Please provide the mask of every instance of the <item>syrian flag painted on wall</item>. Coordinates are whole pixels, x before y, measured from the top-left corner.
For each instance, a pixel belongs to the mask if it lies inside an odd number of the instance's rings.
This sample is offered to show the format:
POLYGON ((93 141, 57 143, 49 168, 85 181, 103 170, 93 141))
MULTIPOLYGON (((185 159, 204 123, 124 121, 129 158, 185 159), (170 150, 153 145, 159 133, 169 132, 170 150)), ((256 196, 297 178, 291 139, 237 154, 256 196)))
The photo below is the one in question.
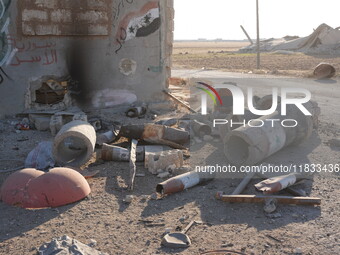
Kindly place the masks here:
POLYGON ((136 37, 145 37, 155 32, 159 29, 160 25, 160 15, 158 2, 150 2, 145 5, 137 12, 132 12, 126 15, 120 23, 116 38, 122 41, 126 41, 132 39, 136 37))

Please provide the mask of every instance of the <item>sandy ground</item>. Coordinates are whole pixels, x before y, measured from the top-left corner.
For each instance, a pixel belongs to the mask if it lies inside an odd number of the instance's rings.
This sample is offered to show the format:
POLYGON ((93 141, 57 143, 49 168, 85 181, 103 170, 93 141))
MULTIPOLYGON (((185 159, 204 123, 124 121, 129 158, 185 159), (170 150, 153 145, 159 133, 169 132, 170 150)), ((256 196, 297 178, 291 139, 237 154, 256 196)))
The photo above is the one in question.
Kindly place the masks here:
MULTIPOLYGON (((174 42, 173 59, 173 68, 176 69, 182 68, 187 69, 193 69, 200 68, 222 70, 236 72, 266 74, 285 75, 299 77, 311 77, 314 69, 319 63, 324 62, 330 63, 338 70, 340 70, 340 56, 318 55, 307 55, 300 53, 295 53, 291 55, 268 53, 261 53, 261 67, 258 71, 256 68, 256 54, 245 53, 247 54, 236 53, 239 49, 250 44, 246 42, 174 42)), ((337 75, 339 77, 339 71, 337 75)))
MULTIPOLYGON (((329 173, 315 174, 312 179, 299 186, 306 191, 308 196, 320 197, 323 205, 314 207, 304 206, 279 205, 275 215, 268 215, 264 213, 262 204, 228 204, 217 200, 213 197, 218 190, 231 194, 241 179, 226 178, 218 179, 182 192, 154 200, 151 195, 154 194, 156 185, 162 180, 148 173, 141 163, 137 163, 137 172, 146 174, 136 179, 135 191, 131 192, 126 189, 129 173, 129 164, 122 162, 100 162, 90 166, 89 170, 99 170, 99 174, 88 180, 92 190, 89 197, 76 203, 62 207, 37 210, 27 210, 0 203, 0 254, 22 255, 27 254, 37 254, 37 248, 56 237, 67 235, 87 244, 93 239, 97 241, 97 249, 112 255, 200 254, 206 251, 222 249, 236 251, 213 254, 264 254, 268 255, 283 254, 292 255, 302 254, 329 255, 340 254, 340 211, 339 191, 340 177, 339 173, 329 173), (171 249, 162 247, 159 242, 167 227, 173 231, 182 229, 193 219, 204 223, 192 227, 188 233, 193 245, 186 249, 171 249), (131 194, 135 196, 131 204, 124 203, 122 199, 131 194)), ((329 139, 340 138, 339 109, 339 78, 332 82, 313 87, 313 93, 318 93, 318 103, 321 108, 320 127, 307 142, 298 146, 286 148, 266 160, 270 163, 299 163, 339 164, 340 148, 328 144, 329 139), (327 85, 327 91, 321 88, 327 85)), ((8 160, 12 159, 24 161, 27 155, 39 142, 53 139, 49 132, 40 132, 35 130, 23 131, 17 135, 12 124, 15 119, 0 120, 0 148, 1 170, 22 164, 8 160)), ((248 72, 254 69, 253 65, 255 60, 253 55, 238 55, 232 52, 214 53, 205 53, 200 47, 200 53, 196 55, 185 48, 177 48, 175 44, 174 66, 181 67, 212 68, 234 70, 248 72), (198 60, 197 55, 207 56, 203 60, 198 60)), ((328 58, 299 55, 288 56, 268 54, 268 63, 276 63, 280 74, 296 65, 295 69, 303 70, 303 77, 315 65, 324 59, 339 65, 339 58, 328 58)), ((221 141, 215 140, 211 142, 196 143, 191 148, 191 159, 186 160, 186 164, 204 165, 213 162, 225 163, 221 141)), ((122 115, 107 115, 107 120, 119 120, 126 123, 131 121, 122 115)), ((214 50, 209 47, 209 51, 235 51, 236 46, 221 47, 219 44, 214 50)), ((253 186, 258 180, 253 180, 243 194, 257 194, 253 186)), ((176 117, 187 112, 181 110, 158 117, 176 117)), ((0 173, 0 186, 10 174, 0 173)), ((264 72, 274 71, 271 65, 264 72)))
MULTIPOLYGON (((35 210, 27 210, 0 203, 0 254, 20 255, 25 254, 36 254, 39 246, 55 237, 67 235, 87 244, 93 239, 97 241, 96 248, 109 254, 141 254, 145 255, 162 254, 199 254, 205 251, 225 249, 240 252, 219 254, 330 254, 340 254, 339 229, 340 214, 338 209, 340 204, 339 173, 330 173, 316 174, 312 181, 308 181, 300 187, 306 191, 308 196, 321 197, 322 203, 321 207, 279 205, 275 216, 264 214, 262 204, 227 204, 214 198, 215 191, 223 191, 230 195, 241 180, 229 178, 218 179, 194 188, 156 200, 151 199, 157 183, 162 180, 147 172, 139 162, 137 166, 137 173, 146 173, 146 177, 137 177, 135 189, 132 193, 126 190, 129 173, 129 163, 101 162, 90 167, 91 170, 100 170, 99 174, 89 181, 92 191, 89 197, 79 202, 58 208, 35 210), (192 220, 202 221, 204 224, 195 225, 188 233, 192 241, 192 246, 186 249, 172 249, 161 247, 160 242, 166 228, 182 229, 192 220), (123 200, 127 194, 133 194, 135 198, 131 204, 125 204, 123 200)), ((335 84, 328 84, 328 91, 320 94, 318 101, 322 111, 319 130, 314 132, 311 139, 299 146, 287 148, 271 157, 266 162, 283 162, 307 163, 316 162, 322 164, 339 163, 340 148, 326 144, 329 140, 340 136, 340 127, 338 121, 338 107, 332 108, 332 104, 337 105, 339 93, 330 93, 340 85, 338 80, 335 84)), ((0 156, 2 168, 11 167, 15 164, 4 159, 24 160, 27 154, 41 141, 54 139, 49 132, 23 131, 18 135, 11 124, 11 119, 1 121, 0 146, 0 156)), ((219 140, 207 143, 196 143, 191 148, 192 156, 190 160, 192 164, 208 164, 212 162, 224 163, 223 146, 219 140)), ((243 193, 248 194, 256 194, 253 185, 258 180, 254 180, 243 193)), ((108 118, 125 122, 130 121, 121 115, 115 115, 108 118)), ((10 174, 0 174, 0 186, 5 179, 10 174)), ((166 116, 178 116, 180 112, 170 112, 166 116)))

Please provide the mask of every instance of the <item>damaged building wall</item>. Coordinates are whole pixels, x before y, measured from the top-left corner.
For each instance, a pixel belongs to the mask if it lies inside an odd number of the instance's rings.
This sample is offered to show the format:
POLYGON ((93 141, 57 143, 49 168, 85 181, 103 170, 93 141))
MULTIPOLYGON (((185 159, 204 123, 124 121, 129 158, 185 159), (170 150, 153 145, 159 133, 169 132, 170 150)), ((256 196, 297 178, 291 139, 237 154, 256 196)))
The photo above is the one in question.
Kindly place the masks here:
POLYGON ((19 113, 32 107, 31 101, 34 96, 30 90, 33 85, 37 90, 37 83, 45 81, 49 78, 65 77, 69 75, 78 82, 77 97, 84 105, 101 107, 112 106, 124 103, 130 103, 135 100, 150 100, 162 90, 167 86, 167 79, 170 74, 170 58, 172 49, 173 13, 173 0, 160 1, 155 0, 18 0, 0 0, 1 51, 0 56, 0 91, 1 95, 0 106, 0 115, 19 113), (114 101, 106 104, 101 104, 106 100, 114 101))

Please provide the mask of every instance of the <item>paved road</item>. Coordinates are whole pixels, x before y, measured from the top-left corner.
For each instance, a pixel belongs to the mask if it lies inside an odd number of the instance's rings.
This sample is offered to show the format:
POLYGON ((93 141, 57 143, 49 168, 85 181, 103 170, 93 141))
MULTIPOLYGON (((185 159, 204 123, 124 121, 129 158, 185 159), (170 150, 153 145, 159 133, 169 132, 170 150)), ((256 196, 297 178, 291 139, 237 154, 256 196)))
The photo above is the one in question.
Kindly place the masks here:
POLYGON ((195 78, 200 78, 209 80, 216 84, 221 84, 224 82, 236 82, 239 87, 244 88, 250 87, 254 88, 254 94, 261 96, 271 94, 271 87, 285 87, 304 88, 309 90, 312 94, 312 99, 318 103, 321 109, 321 120, 329 123, 340 124, 340 78, 321 81, 303 78, 292 78, 267 75, 260 75, 225 72, 210 70, 172 70, 172 77, 195 78))

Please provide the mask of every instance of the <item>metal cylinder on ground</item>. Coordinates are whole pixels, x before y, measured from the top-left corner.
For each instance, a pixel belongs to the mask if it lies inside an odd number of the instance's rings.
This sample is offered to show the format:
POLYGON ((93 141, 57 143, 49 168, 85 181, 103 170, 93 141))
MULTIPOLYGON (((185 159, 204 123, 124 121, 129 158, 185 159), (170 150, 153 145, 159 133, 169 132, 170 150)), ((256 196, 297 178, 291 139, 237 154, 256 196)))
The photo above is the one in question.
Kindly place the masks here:
POLYGON ((191 172, 176 176, 165 181, 157 185, 156 188, 157 193, 159 193, 163 195, 168 194, 176 193, 195 186, 201 183, 211 180, 213 176, 201 173, 195 171, 191 171, 191 172))
MULTIPOLYGON (((102 147, 101 154, 101 159, 105 160, 106 161, 124 161, 128 162, 130 159, 130 151, 129 149, 117 146, 109 145, 104 143, 102 147)), ((145 154, 145 150, 144 146, 138 146, 136 150, 136 161, 140 162, 144 161, 145 154)))
POLYGON ((174 143, 183 144, 189 141, 189 134, 187 131, 175 128, 173 128, 161 125, 149 124, 138 124, 136 125, 132 125, 122 126, 120 130, 119 136, 128 138, 133 139, 142 139, 149 142, 155 142, 159 143, 161 139, 162 140, 169 141, 174 143))
POLYGON ((196 120, 192 120, 191 125, 192 123, 192 128, 194 132, 197 136, 202 137, 205 135, 210 135, 212 132, 211 127, 208 125, 204 123, 200 122, 196 120))
POLYGON ((88 162, 92 155, 94 151, 96 140, 96 134, 93 126, 86 122, 78 120, 69 123, 63 126, 56 136, 54 140, 53 149, 53 155, 58 165, 65 166, 65 165, 72 166, 80 166, 88 162))

